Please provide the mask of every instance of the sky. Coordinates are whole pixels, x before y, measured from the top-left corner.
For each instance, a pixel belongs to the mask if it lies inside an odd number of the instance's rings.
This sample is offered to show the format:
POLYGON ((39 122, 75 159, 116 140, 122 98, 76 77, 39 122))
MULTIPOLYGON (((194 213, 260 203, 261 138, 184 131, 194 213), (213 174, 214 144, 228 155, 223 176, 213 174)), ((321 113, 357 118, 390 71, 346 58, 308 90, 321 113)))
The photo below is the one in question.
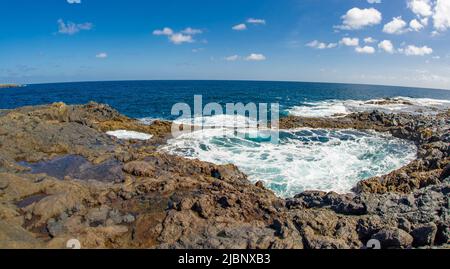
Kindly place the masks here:
POLYGON ((194 79, 311 81, 392 85, 450 89, 450 0, 213 0, 129 0, 125 1, 117 0, 0 0, 0 83, 19 83, 23 84, 55 82, 114 80, 149 80, 194 79))

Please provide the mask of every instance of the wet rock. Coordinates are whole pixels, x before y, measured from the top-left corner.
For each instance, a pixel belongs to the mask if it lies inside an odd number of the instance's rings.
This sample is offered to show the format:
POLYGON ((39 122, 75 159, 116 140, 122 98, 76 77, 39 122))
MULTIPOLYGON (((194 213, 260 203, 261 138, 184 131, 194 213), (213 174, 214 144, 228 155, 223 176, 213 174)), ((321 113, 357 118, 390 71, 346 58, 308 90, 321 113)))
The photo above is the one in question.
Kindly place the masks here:
POLYGON ((428 246, 433 245, 435 238, 436 238, 437 228, 436 224, 432 223, 428 223, 430 224, 423 225, 412 230, 411 235, 413 236, 414 240, 413 244, 417 247, 424 246, 428 246))
POLYGON ((256 187, 260 188, 264 188, 264 182, 262 181, 257 181, 255 184, 256 187))
POLYGON ((411 235, 404 231, 400 229, 390 228, 392 229, 384 229, 373 235, 372 238, 373 239, 380 241, 382 248, 407 248, 411 246, 413 242, 413 238, 411 235))

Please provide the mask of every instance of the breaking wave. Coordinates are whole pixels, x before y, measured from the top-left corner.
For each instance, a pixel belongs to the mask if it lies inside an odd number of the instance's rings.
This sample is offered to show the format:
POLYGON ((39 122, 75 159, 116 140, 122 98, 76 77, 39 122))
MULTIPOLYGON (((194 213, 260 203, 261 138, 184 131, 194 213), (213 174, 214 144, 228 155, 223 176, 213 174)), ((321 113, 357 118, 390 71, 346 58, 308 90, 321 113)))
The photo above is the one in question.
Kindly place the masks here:
POLYGON ((366 101, 356 100, 329 100, 314 102, 306 102, 301 105, 290 107, 287 111, 289 115, 308 117, 335 117, 344 116, 356 112, 370 111, 377 110, 388 113, 398 113, 402 112, 415 113, 435 113, 441 110, 450 108, 450 100, 443 100, 424 98, 394 97, 396 98, 382 99, 375 99, 366 101))

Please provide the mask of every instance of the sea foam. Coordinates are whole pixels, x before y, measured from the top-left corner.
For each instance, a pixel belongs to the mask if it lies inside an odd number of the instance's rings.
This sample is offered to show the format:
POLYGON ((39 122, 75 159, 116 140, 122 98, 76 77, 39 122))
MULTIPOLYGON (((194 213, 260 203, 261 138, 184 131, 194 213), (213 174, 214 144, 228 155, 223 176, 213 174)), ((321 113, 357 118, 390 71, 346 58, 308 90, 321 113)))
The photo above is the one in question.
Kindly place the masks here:
POLYGON ((300 105, 291 107, 287 109, 288 114, 296 116, 309 117, 339 117, 347 115, 351 113, 377 110, 388 113, 398 113, 402 112, 415 113, 429 113, 433 114, 437 111, 450 108, 450 100, 443 100, 424 98, 396 97, 395 98, 385 99, 374 99, 365 101, 357 100, 329 100, 314 102, 305 102, 300 105))
POLYGON ((395 138, 387 134, 349 130, 302 129, 290 131, 280 131, 280 141, 276 144, 269 141, 248 136, 236 135, 235 131, 228 128, 208 129, 182 135, 168 141, 167 145, 163 146, 162 150, 185 157, 198 159, 218 164, 233 163, 248 175, 250 180, 254 182, 262 180, 268 188, 274 190, 279 196, 288 197, 306 190, 336 191, 342 193, 349 192, 360 180, 388 173, 405 165, 414 159, 416 155, 416 146, 409 142, 395 138))
POLYGON ((105 133, 111 136, 113 136, 119 139, 128 140, 132 140, 130 139, 137 140, 148 140, 152 138, 153 136, 149 134, 139 132, 124 130, 117 130, 115 131, 109 131, 105 133))

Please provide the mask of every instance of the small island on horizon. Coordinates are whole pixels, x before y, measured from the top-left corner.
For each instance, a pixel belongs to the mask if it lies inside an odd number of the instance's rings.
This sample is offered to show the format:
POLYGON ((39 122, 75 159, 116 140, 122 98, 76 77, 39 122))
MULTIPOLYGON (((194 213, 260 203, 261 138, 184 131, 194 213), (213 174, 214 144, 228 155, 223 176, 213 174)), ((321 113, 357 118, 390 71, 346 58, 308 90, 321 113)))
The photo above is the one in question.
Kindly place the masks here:
POLYGON ((0 88, 16 88, 25 87, 25 85, 23 84, 11 84, 13 83, 7 84, 1 84, 0 82, 0 88))

